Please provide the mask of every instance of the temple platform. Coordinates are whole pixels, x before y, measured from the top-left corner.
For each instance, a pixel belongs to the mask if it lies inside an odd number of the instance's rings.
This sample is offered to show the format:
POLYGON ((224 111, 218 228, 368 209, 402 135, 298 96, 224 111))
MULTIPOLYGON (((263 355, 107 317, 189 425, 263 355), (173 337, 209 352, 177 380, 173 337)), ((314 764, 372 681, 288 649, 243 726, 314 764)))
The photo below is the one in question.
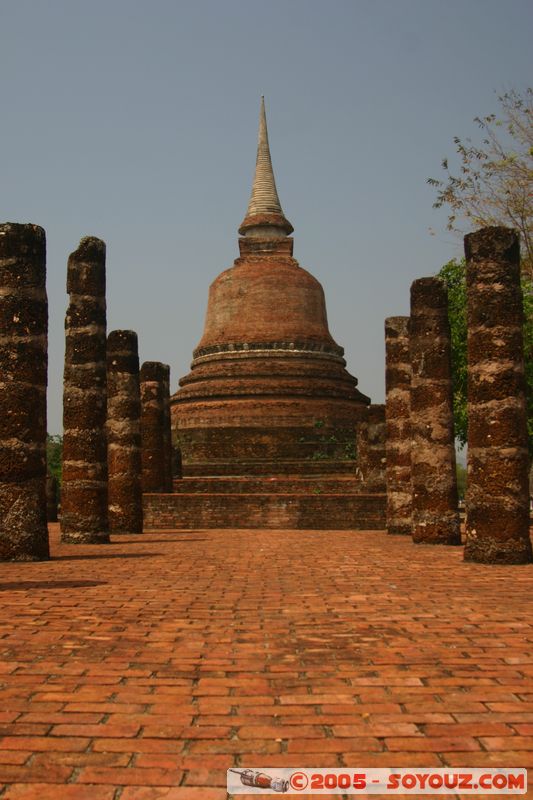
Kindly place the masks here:
POLYGON ((185 478, 175 482, 175 492, 166 494, 144 494, 143 499, 145 529, 231 528, 236 529, 264 528, 269 529, 345 529, 377 530, 385 527, 386 497, 381 493, 362 493, 359 479, 344 475, 315 476, 278 476, 269 478, 216 476, 200 478, 185 478))

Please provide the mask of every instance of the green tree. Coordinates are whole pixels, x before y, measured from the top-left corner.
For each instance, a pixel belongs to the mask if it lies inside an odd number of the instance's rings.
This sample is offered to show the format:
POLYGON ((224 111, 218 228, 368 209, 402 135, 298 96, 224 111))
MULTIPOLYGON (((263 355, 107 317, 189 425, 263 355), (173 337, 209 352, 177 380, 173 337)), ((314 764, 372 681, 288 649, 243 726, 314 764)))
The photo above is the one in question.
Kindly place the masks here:
POLYGON ((62 455, 63 437, 59 435, 52 435, 48 434, 47 437, 46 451, 47 459, 47 471, 56 478, 59 485, 61 484, 62 470, 62 455))
MULTIPOLYGON (((468 427, 467 412, 467 331, 466 308, 466 264, 464 259, 458 260, 454 259, 443 266, 438 274, 446 282, 448 289, 449 315, 451 333, 452 367, 455 433, 456 437, 462 445, 466 444, 468 427)), ((522 275, 522 287, 524 310, 524 349, 526 380, 529 442, 530 458, 533 458, 533 284, 527 275, 522 275)))
POLYGON ((434 208, 448 208, 447 229, 461 233, 462 224, 470 229, 493 225, 501 225, 517 229, 521 236, 523 272, 533 279, 533 88, 528 88, 522 93, 513 89, 498 97, 501 113, 474 118, 481 131, 481 140, 478 144, 467 138, 453 137, 459 162, 453 172, 446 157, 441 163, 446 176, 444 180, 429 178, 428 183, 437 189, 437 197, 434 208))
POLYGON ((464 500, 466 491, 467 475, 467 471, 465 467, 461 464, 457 463, 456 467, 458 495, 460 500, 464 500))
POLYGON ((448 288, 448 310, 451 334, 452 372, 455 436, 463 447, 467 443, 467 354, 466 350, 467 334, 466 309, 466 265, 464 259, 458 261, 454 259, 443 266, 438 274, 445 282, 448 288))

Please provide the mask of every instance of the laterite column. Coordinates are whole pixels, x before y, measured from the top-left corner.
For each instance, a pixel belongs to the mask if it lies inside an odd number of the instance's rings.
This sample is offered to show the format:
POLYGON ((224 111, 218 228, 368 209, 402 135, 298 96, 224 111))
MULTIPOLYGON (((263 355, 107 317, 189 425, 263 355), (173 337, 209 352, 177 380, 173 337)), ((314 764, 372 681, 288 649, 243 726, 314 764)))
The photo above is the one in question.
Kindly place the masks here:
POLYGON ((109 541, 107 515, 106 383, 106 309, 105 242, 93 237, 81 239, 78 249, 70 255, 68 262, 67 287, 69 302, 65 321, 66 337, 63 408, 64 435, 61 504, 61 527, 62 541, 69 543, 103 543, 109 541))
POLYGON ((461 545, 458 505, 451 371, 451 340, 448 316, 448 299, 446 284, 438 276, 415 280, 411 287, 410 347, 411 367, 411 464, 412 486, 412 536, 415 543, 461 545))
POLYGON ((143 529, 141 475, 140 391, 139 372, 138 341, 137 335, 134 331, 118 330, 109 333, 107 345, 107 389, 108 393, 107 416, 108 456, 108 507, 109 527, 110 533, 141 533, 143 529))
POLYGON ((169 459, 167 454, 170 438, 165 432, 167 419, 164 400, 165 386, 169 379, 169 367, 159 362, 143 362, 140 373, 141 395, 141 446, 142 468, 142 492, 168 492, 169 459))
POLYGON ((170 367, 167 365, 163 365, 162 395, 163 411, 163 439, 165 466, 165 492, 172 492, 173 488, 173 467, 172 446, 171 423, 170 400, 170 367))
POLYGON ((399 316, 386 318, 385 325, 386 365, 386 460, 387 496, 387 529, 389 534, 411 535, 411 509, 412 505, 411 472, 410 398, 410 383, 411 373, 409 349, 408 317, 399 316))
POLYGON ((491 564, 520 564, 533 561, 529 530, 528 440, 522 327, 523 321, 523 306, 520 278, 519 238, 516 231, 501 227, 487 227, 465 237, 465 251, 467 262, 468 382, 468 468, 465 560, 491 564))
POLYGON ((37 225, 7 223, 0 225, 0 560, 19 561, 47 560, 49 552, 46 511, 46 438, 47 338, 48 316, 46 288, 46 250, 45 231, 37 225))
POLYGON ((357 443, 357 462, 363 484, 363 491, 370 492, 384 493, 386 489, 386 436, 385 405, 374 404, 367 407, 358 428, 357 443))

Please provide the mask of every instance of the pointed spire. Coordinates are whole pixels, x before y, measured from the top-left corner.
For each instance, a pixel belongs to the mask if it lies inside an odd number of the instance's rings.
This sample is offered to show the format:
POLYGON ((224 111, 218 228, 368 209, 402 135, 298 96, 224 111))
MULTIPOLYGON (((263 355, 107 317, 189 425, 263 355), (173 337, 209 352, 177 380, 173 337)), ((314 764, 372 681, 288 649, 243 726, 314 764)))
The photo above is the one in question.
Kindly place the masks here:
POLYGON ((257 154, 256 166, 251 197, 248 205, 247 216, 255 214, 268 213, 274 213, 283 214, 277 191, 272 165, 269 145, 264 100, 262 95, 260 109, 257 154))
POLYGON ((270 238, 280 238, 289 234, 293 231, 293 227, 285 217, 278 196, 272 165, 268 137, 264 100, 262 95, 260 110, 256 166, 251 195, 245 218, 239 229, 239 233, 246 236, 250 236, 270 238))

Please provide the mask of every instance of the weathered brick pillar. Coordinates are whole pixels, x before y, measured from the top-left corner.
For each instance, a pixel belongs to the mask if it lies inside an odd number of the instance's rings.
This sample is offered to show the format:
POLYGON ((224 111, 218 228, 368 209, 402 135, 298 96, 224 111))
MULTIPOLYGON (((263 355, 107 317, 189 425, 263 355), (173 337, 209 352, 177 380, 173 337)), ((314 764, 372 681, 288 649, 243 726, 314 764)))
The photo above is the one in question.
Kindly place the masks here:
POLYGON ((110 533, 141 533, 143 529, 141 475, 140 391, 139 372, 138 341, 137 335, 134 331, 118 330, 109 333, 107 345, 107 390, 108 394, 107 413, 108 457, 108 507, 109 527, 110 533))
POLYGON ((64 427, 61 505, 61 527, 62 541, 70 543, 101 543, 109 541, 107 515, 106 381, 106 351, 105 242, 93 237, 85 237, 80 242, 78 249, 70 255, 68 262, 67 291, 70 297, 65 321, 66 337, 63 407, 63 423, 64 427))
POLYGON ((358 428, 357 439, 357 463, 363 483, 363 492, 386 492, 386 436, 385 405, 374 404, 367 407, 358 428))
POLYGON ((446 284, 438 277, 416 279, 411 285, 411 314, 409 328, 411 367, 411 465, 412 487, 412 539, 415 543, 461 545, 458 504, 451 373, 451 340, 448 316, 448 299, 446 284))
POLYGON ((516 231, 501 227, 487 227, 464 237, 467 263, 468 384, 468 476, 466 502, 467 511, 465 560, 498 564, 515 564, 532 562, 532 552, 529 534, 528 448, 522 327, 523 313, 520 273, 519 239, 516 231))
POLYGON ((172 492, 173 486, 173 461, 172 446, 171 423, 170 400, 170 367, 167 365, 163 365, 162 395, 163 409, 163 438, 165 469, 165 492, 172 492))
POLYGON ((387 501, 387 529, 390 534, 411 535, 411 509, 412 505, 411 472, 410 401, 410 378, 411 374, 409 348, 408 317, 389 317, 385 321, 386 366, 386 455, 387 501))
POLYGON ((169 457, 166 450, 170 445, 170 436, 166 433, 167 419, 165 408, 165 388, 168 384, 169 378, 169 367, 159 362, 144 362, 140 372, 141 394, 141 446, 142 468, 142 492, 164 492, 171 491, 168 487, 169 479, 169 457))
POLYGON ((49 557, 46 511, 46 433, 47 341, 48 314, 46 288, 46 249, 45 232, 39 225, 6 223, 0 226, 0 560, 21 561, 45 560, 49 557))

